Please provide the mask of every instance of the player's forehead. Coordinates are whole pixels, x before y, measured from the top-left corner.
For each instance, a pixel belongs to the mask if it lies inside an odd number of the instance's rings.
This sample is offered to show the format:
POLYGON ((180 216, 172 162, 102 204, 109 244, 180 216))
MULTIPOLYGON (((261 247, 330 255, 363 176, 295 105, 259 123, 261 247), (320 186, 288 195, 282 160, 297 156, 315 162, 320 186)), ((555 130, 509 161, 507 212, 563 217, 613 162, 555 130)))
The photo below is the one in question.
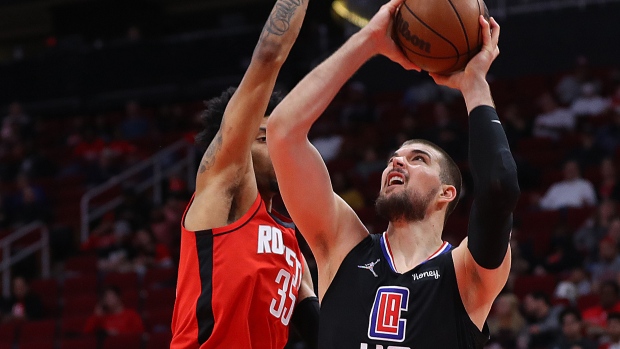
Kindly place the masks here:
POLYGON ((394 152, 393 156, 406 156, 415 154, 426 155, 432 160, 436 161, 440 158, 441 154, 435 149, 431 146, 423 143, 414 142, 412 143, 408 143, 404 144, 398 149, 394 152))

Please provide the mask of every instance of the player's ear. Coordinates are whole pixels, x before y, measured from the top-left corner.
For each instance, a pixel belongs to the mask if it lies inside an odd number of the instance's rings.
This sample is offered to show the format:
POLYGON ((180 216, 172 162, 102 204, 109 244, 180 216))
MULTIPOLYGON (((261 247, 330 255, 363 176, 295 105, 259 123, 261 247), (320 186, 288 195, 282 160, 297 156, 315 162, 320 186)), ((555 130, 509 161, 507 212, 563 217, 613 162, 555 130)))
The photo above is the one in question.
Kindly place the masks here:
POLYGON ((441 187, 440 197, 440 201, 449 202, 450 202, 456 199, 457 195, 457 191, 454 185, 443 184, 441 187))

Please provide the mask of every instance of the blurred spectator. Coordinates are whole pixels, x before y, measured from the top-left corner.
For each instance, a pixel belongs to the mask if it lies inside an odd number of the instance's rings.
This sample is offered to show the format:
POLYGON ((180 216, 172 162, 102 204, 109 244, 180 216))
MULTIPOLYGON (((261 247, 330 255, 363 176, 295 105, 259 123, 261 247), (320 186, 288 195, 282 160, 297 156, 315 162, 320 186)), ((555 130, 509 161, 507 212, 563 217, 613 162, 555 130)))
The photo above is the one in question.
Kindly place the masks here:
POLYGON ((550 348, 553 349, 597 349, 597 345, 595 342, 584 336, 583 332, 584 328, 581 315, 578 309, 572 308, 567 308, 560 313, 559 317, 562 328, 561 333, 558 339, 550 348))
POLYGON ((616 216, 611 219, 611 220, 608 228, 607 235, 615 241, 617 245, 620 245, 620 216, 616 216))
POLYGON ((310 140, 326 163, 337 158, 340 153, 342 145, 344 141, 344 137, 340 134, 331 131, 328 123, 323 123, 314 126, 314 137, 310 140))
POLYGON ((95 308, 94 313, 88 318, 84 327, 84 333, 88 334, 99 333, 112 336, 122 334, 140 334, 144 332, 144 327, 141 317, 135 310, 131 309, 125 308, 122 302, 121 297, 120 290, 112 285, 104 289, 99 302, 95 308))
POLYGON ((351 185, 351 183, 347 175, 341 172, 335 172, 331 174, 332 183, 333 187, 333 191, 341 197, 349 206, 355 210, 361 209, 365 207, 364 197, 360 191, 351 185))
POLYGON ((81 163, 96 163, 101 154, 105 147, 105 143, 104 139, 96 135, 95 128, 91 126, 86 126, 81 133, 80 138, 77 142, 74 148, 73 153, 76 159, 81 163))
POLYGON ((618 178, 617 167, 614 159, 610 157, 605 157, 601 162, 600 167, 600 171, 601 179, 597 187, 597 194, 601 200, 610 199, 620 203, 620 181, 618 178))
POLYGON ((96 162, 88 165, 84 170, 86 177, 86 183, 90 185, 95 185, 104 183, 114 176, 120 174, 123 168, 121 164, 110 150, 106 148, 101 153, 96 162))
POLYGON ((130 223, 122 219, 116 219, 114 213, 107 213, 93 230, 87 240, 81 246, 82 251, 92 251, 96 253, 100 259, 99 266, 102 270, 107 270, 109 264, 114 264, 119 258, 119 252, 126 256, 126 251, 122 250, 121 247, 131 234, 132 230, 130 223))
POLYGON ((450 103, 455 99, 460 97, 460 92, 457 90, 449 88, 445 86, 438 85, 429 79, 411 86, 404 93, 402 104, 411 112, 415 112, 418 106, 422 104, 439 102, 450 103))
POLYGON ((347 84, 347 86, 343 89, 345 94, 342 108, 340 114, 340 124, 346 127, 351 124, 366 122, 372 122, 375 118, 374 109, 371 105, 371 100, 367 93, 366 85, 359 81, 354 81, 347 84))
POLYGON ((137 147, 128 140, 123 138, 122 132, 119 128, 115 128, 113 132, 110 140, 105 146, 105 148, 115 160, 123 164, 125 163, 128 157, 132 155, 137 151, 137 147))
POLYGON ((576 249, 590 259, 596 259, 598 255, 598 246, 601 239, 607 235, 610 223, 617 213, 616 207, 616 203, 610 200, 603 200, 598 206, 591 216, 578 229, 573 236, 573 241, 576 249))
POLYGON ((607 338, 606 343, 604 343, 597 349, 620 349, 620 313, 609 313, 607 320, 607 327, 606 332, 607 338))
POLYGON ((576 125, 575 115, 568 109, 560 107, 551 93, 547 92, 542 95, 538 100, 538 105, 541 111, 542 112, 535 117, 533 129, 533 136, 541 138, 549 138, 557 141, 563 134, 574 129, 576 125))
POLYGON ((16 276, 12 282, 12 292, 10 297, 3 300, 0 310, 3 321, 22 320, 36 320, 43 317, 44 310, 40 297, 32 292, 26 279, 21 276, 16 276))
POLYGON ((152 202, 148 199, 134 187, 130 183, 126 183, 122 193, 122 203, 116 208, 115 213, 117 220, 121 220, 125 221, 134 229, 138 227, 146 226, 148 224, 152 208, 152 202))
POLYGON ((543 261, 544 269, 548 272, 558 274, 569 270, 579 265, 582 261, 581 255, 576 250, 573 243, 571 231, 565 222, 560 222, 553 228, 549 250, 549 251, 543 261))
POLYGON ((10 210, 7 204, 6 199, 3 195, 1 191, 0 193, 0 229, 6 229, 10 227, 12 223, 10 210))
POLYGON ((598 260, 595 262, 590 264, 589 269, 592 276, 592 280, 595 287, 601 284, 602 282, 610 280, 615 280, 619 272, 620 274, 620 255, 618 252, 618 247, 615 241, 609 237, 604 237, 599 244, 599 251, 598 260))
POLYGON ((614 156, 620 146, 620 110, 613 112, 612 118, 612 122, 604 125, 600 128, 596 135, 596 142, 601 148, 605 150, 606 154, 610 156, 614 156))
POLYGON ((433 117, 434 123, 427 131, 426 138, 443 149, 456 161, 463 160, 467 147, 465 136, 463 133, 463 127, 458 123, 454 121, 446 104, 441 102, 439 102, 434 104, 433 111, 433 117))
POLYGON ((367 180, 370 175, 374 173, 378 173, 382 172, 385 168, 386 159, 380 159, 377 155, 376 150, 372 147, 366 147, 363 152, 363 157, 360 162, 359 160, 355 167, 355 173, 361 177, 364 181, 367 180))
POLYGON ((552 306, 548 295, 543 292, 537 291, 526 294, 523 303, 524 312, 528 323, 527 326, 528 344, 530 348, 546 348, 555 341, 560 331, 559 314, 563 308, 559 306, 552 306))
POLYGON ((555 210, 568 207, 573 207, 577 208, 590 206, 594 206, 597 202, 595 190, 591 182, 581 177, 579 165, 575 160, 569 160, 564 164, 563 171, 564 178, 562 181, 552 184, 543 197, 539 200, 539 206, 544 210, 555 210))
POLYGON ((131 269, 142 275, 146 272, 147 269, 157 267, 166 268, 172 266, 171 254, 169 248, 164 244, 158 243, 150 230, 145 228, 138 229, 132 238, 129 257, 129 262, 131 266, 131 269))
POLYGON ((525 320, 519 310, 519 302, 516 296, 510 293, 505 293, 499 295, 494 302, 492 310, 487 321, 490 333, 490 342, 497 343, 504 349, 513 349, 518 348, 518 335, 522 332, 525 327, 525 320))
POLYGON ((17 180, 17 192, 12 198, 11 210, 12 214, 12 219, 14 224, 25 224, 37 220, 41 220, 46 221, 50 215, 45 193, 41 187, 33 185, 27 175, 23 174, 19 174, 17 180))
POLYGON ((31 132, 32 120, 27 114, 25 114, 20 103, 14 102, 9 107, 9 113, 4 117, 0 131, 0 138, 3 140, 7 140, 11 141, 26 136, 31 132))
POLYGON ((18 172, 23 173, 32 178, 37 178, 51 176, 55 174, 57 169, 56 164, 46 157, 42 155, 40 151, 34 144, 33 140, 29 139, 16 145, 13 150, 14 156, 19 159, 20 163, 18 169, 17 167, 18 172))
POLYGON ((604 113, 610 106, 610 100, 602 97, 597 94, 596 87, 593 83, 586 83, 581 86, 581 95, 572 102, 570 108, 573 113, 577 116, 598 116, 604 113))
POLYGON ((583 56, 577 57, 573 71, 561 78, 557 85, 555 90, 561 102, 566 105, 571 104, 581 93, 583 85, 587 83, 592 83, 597 91, 600 87, 600 81, 599 81, 592 77, 590 66, 587 58, 583 56))
POLYGON ((519 141, 525 138, 529 138, 531 135, 531 125, 523 116, 520 111, 518 104, 514 103, 506 107, 501 115, 503 127, 510 146, 513 150, 517 150, 517 145, 519 141))
POLYGON ((603 282, 600 286, 598 291, 599 299, 599 304, 595 306, 586 309, 582 311, 582 317, 587 326, 587 333, 591 336, 597 336, 603 334, 605 329, 607 326, 607 318, 609 313, 618 312, 620 311, 620 288, 616 282, 612 280, 608 280, 603 282))
POLYGON ((568 277, 564 280, 558 283, 554 292, 554 296, 557 298, 569 300, 572 305, 576 305, 578 298, 591 293, 592 287, 587 271, 581 265, 572 269, 568 277))
POLYGON ((578 145, 568 151, 566 158, 577 161, 582 167, 598 166, 605 155, 604 152, 595 141, 593 131, 588 125, 584 125, 578 133, 578 137, 579 141, 578 145))
POLYGON ((143 138, 147 136, 151 128, 150 122, 146 119, 142 113, 140 106, 137 102, 133 101, 129 101, 126 105, 126 113, 125 118, 121 124, 120 128, 123 138, 129 140, 133 140, 143 138))

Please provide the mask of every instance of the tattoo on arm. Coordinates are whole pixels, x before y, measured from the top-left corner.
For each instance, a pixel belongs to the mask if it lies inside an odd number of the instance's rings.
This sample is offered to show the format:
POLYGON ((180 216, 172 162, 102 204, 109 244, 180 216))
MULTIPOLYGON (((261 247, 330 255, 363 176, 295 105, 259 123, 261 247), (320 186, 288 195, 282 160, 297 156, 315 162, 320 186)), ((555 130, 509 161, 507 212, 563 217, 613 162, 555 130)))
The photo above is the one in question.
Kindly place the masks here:
POLYGON ((212 166, 215 155, 220 149, 222 144, 222 133, 218 132, 213 140, 208 147, 203 156, 199 169, 199 173, 201 174, 208 170, 212 166))
POLYGON ((284 35, 289 29, 291 20, 298 7, 302 5, 304 0, 278 0, 273 9, 263 29, 261 36, 261 40, 272 34, 278 36, 284 35))

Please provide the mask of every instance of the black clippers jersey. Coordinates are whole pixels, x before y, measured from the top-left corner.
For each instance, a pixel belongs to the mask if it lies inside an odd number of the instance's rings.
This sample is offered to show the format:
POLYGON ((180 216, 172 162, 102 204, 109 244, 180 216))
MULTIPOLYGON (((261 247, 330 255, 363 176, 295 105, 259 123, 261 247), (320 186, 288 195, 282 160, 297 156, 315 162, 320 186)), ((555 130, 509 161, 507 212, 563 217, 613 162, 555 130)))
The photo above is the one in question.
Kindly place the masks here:
POLYGON ((468 316, 460 297, 452 257, 452 246, 446 242, 429 259, 412 270, 402 274, 396 272, 388 242, 385 233, 369 236, 353 248, 345 258, 322 300, 319 339, 320 349, 479 349, 489 339, 487 326, 481 333, 468 316))

